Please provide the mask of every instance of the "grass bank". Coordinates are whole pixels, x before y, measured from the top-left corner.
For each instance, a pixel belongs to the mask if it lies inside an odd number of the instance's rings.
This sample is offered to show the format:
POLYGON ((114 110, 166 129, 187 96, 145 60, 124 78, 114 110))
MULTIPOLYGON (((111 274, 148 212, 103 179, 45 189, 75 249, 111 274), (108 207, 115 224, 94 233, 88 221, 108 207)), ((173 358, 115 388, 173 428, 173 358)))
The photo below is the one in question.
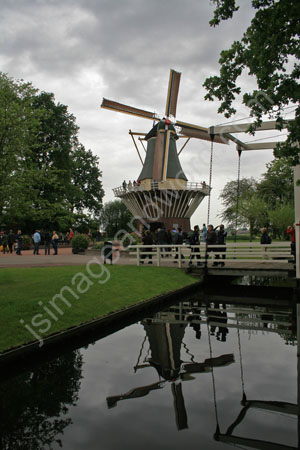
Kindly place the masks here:
POLYGON ((194 283, 197 279, 176 268, 121 266, 105 266, 108 270, 101 273, 101 268, 97 266, 90 267, 92 275, 87 272, 86 266, 65 266, 61 267, 2 269, 0 273, 0 352, 33 341, 35 333, 43 338, 51 334, 105 315, 154 296, 194 283))

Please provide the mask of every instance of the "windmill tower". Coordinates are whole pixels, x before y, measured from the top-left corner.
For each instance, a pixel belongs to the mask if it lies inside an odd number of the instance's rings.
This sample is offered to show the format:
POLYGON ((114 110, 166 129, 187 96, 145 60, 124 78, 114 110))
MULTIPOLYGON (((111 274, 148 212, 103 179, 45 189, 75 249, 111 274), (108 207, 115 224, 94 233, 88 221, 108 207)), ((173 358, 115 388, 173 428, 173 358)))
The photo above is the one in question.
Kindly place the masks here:
MULTIPOLYGON (((141 159, 134 136, 143 134, 130 132, 143 166, 135 185, 124 185, 113 190, 116 197, 120 198, 135 217, 144 225, 150 226, 153 231, 160 227, 171 229, 176 225, 186 230, 190 230, 190 218, 205 197, 209 194, 211 187, 202 182, 189 182, 183 171, 178 157, 190 138, 196 138, 211 141, 212 137, 209 133, 207 128, 179 121, 175 119, 181 73, 175 71, 171 69, 170 73, 165 115, 162 119, 154 113, 109 100, 104 98, 101 107, 115 111, 149 119, 155 123, 150 131, 139 138, 141 142, 145 140, 147 144, 145 160, 141 159), (177 150, 176 141, 181 138, 186 138, 187 140, 179 152, 177 150)), ((227 139, 218 135, 213 135, 213 141, 221 143, 228 143, 227 139)))

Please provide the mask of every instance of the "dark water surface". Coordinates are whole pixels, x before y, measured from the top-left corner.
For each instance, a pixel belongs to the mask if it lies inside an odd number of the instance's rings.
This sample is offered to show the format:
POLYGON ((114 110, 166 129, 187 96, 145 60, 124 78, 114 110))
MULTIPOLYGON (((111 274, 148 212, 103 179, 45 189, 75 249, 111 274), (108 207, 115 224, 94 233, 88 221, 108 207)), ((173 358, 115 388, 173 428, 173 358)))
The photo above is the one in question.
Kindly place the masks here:
POLYGON ((41 364, 38 368, 15 377, 0 384, 1 402, 0 449, 11 450, 19 449, 112 450, 124 448, 133 450, 150 449, 180 449, 271 448, 298 448, 296 309, 290 306, 260 307, 246 305, 220 304, 216 302, 203 303, 194 299, 171 307, 165 311, 148 316, 142 321, 78 350, 67 353, 52 361, 41 364))

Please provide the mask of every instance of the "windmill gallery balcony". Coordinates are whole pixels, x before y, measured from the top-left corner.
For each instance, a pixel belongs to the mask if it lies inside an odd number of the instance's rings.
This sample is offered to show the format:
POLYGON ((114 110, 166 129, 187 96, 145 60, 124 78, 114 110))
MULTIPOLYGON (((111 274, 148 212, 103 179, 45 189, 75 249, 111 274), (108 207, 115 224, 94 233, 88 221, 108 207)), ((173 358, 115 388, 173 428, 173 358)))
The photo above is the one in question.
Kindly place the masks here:
POLYGON ((204 195, 209 195, 210 187, 204 182, 199 183, 197 182, 190 182, 182 183, 181 180, 174 180, 162 182, 152 181, 148 184, 143 183, 129 184, 115 188, 113 190, 115 197, 122 198, 126 194, 133 192, 138 192, 154 190, 172 190, 176 189, 182 191, 201 191, 204 195))
POLYGON ((148 183, 143 182, 134 184, 129 183, 113 189, 114 195, 123 201, 134 216, 142 219, 148 223, 155 222, 163 222, 167 228, 171 228, 174 224, 178 224, 183 227, 188 227, 189 219, 197 208, 205 196, 209 195, 210 187, 205 183, 187 182, 183 180, 176 180, 161 182, 152 181, 148 183))

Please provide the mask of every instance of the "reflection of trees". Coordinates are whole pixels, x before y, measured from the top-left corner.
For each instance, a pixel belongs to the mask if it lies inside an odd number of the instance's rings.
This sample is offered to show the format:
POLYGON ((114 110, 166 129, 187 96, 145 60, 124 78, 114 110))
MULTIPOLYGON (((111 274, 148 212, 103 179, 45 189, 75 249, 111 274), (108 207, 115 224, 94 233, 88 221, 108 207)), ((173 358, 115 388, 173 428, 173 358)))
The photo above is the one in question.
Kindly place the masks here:
POLYGON ((51 449, 53 441, 61 444, 58 436, 71 423, 71 419, 66 417, 69 406, 75 405, 78 398, 78 392, 80 387, 82 356, 78 351, 74 351, 42 365, 35 371, 26 373, 0 384, 0 450, 30 450, 51 449))

